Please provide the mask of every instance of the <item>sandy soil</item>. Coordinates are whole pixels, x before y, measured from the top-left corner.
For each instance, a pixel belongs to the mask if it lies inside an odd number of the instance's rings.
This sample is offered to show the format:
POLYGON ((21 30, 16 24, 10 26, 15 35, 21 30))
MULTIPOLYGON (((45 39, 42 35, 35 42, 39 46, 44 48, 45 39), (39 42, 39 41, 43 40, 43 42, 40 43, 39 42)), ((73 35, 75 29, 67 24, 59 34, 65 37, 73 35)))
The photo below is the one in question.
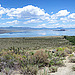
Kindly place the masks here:
POLYGON ((65 66, 66 67, 59 67, 57 72, 49 74, 52 75, 75 75, 75 71, 72 71, 72 67, 73 65, 74 67, 75 63, 69 63, 68 57, 67 55, 65 62, 64 60, 65 66))
POLYGON ((75 71, 72 71, 72 67, 73 65, 74 67, 75 63, 69 63, 68 57, 67 55, 66 60, 63 61, 65 65, 66 66, 60 67, 58 68, 57 72, 53 73, 50 73, 49 69, 50 68, 46 67, 45 68, 38 71, 37 75, 45 75, 43 74, 48 75, 75 75, 75 71))

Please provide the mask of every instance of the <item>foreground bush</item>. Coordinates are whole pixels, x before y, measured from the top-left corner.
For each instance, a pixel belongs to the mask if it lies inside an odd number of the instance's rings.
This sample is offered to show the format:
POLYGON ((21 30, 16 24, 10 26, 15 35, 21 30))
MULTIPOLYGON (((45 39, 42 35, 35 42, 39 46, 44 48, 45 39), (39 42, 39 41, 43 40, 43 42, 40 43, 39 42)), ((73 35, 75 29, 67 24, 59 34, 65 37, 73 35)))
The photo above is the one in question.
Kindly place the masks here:
POLYGON ((49 68, 50 72, 57 72, 57 67, 55 66, 53 66, 49 68))
POLYGON ((32 64, 37 64, 44 63, 45 64, 47 60, 48 56, 44 51, 37 51, 33 54, 35 55, 32 55, 31 59, 30 57, 30 62, 32 62, 32 64))
POLYGON ((54 66, 52 65, 59 66, 63 66, 64 65, 62 59, 61 61, 59 57, 55 57, 51 59, 49 65, 50 66, 54 66))
POLYGON ((72 70, 75 71, 75 66, 74 67, 73 65, 72 70))
MULTIPOLYGON (((49 67, 50 67, 51 72, 56 72, 57 71, 57 67, 53 67, 56 66, 60 67, 64 65, 62 60, 66 57, 65 56, 69 55, 67 54, 69 53, 65 52, 69 50, 66 48, 58 48, 54 51, 47 50, 43 50, 31 51, 27 51, 23 50, 23 51, 19 49, 14 48, 15 47, 12 48, 8 50, 2 50, 2 52, 0 52, 0 69, 1 73, 5 68, 6 71, 4 72, 8 73, 10 69, 12 69, 17 70, 17 69, 21 70, 21 73, 25 75, 25 74, 28 75, 36 75, 36 74, 39 68, 40 70, 41 68, 42 67, 46 67, 44 66, 49 67), (15 49, 13 50, 11 49, 15 49), (16 52, 15 50, 16 49, 16 52)), ((70 62, 71 62, 75 63, 75 58, 73 54, 70 54, 70 59, 69 57, 70 62)))
POLYGON ((32 66, 33 65, 26 65, 28 66, 21 67, 21 73, 24 75, 36 75, 37 71, 38 71, 38 67, 36 65, 32 66))
POLYGON ((69 60, 70 62, 75 63, 75 57, 73 56, 74 57, 70 57, 69 60))
POLYGON ((71 45, 75 45, 75 36, 65 36, 63 37, 68 40, 73 44, 71 45))

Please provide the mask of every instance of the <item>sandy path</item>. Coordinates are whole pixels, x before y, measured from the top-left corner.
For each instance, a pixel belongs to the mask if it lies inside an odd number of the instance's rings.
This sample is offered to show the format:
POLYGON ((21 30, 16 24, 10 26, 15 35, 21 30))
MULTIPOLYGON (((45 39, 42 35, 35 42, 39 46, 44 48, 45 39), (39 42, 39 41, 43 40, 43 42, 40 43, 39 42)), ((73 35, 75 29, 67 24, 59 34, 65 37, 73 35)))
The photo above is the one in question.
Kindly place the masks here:
POLYGON ((75 65, 75 63, 69 63, 68 57, 67 55, 65 62, 64 60, 65 66, 66 67, 59 67, 57 72, 49 74, 52 75, 75 75, 75 71, 72 71, 72 66, 75 65))
MULTIPOLYGON (((65 65, 66 66, 59 67, 57 71, 58 72, 52 73, 51 74, 48 67, 45 67, 46 74, 45 75, 75 75, 75 71, 72 71, 72 66, 75 65, 75 63, 69 63, 68 57, 67 55, 66 60, 63 61, 65 65), (47 73, 48 71, 48 74, 47 73)), ((44 70, 45 69, 42 69, 38 71, 37 75, 44 75, 44 70)))

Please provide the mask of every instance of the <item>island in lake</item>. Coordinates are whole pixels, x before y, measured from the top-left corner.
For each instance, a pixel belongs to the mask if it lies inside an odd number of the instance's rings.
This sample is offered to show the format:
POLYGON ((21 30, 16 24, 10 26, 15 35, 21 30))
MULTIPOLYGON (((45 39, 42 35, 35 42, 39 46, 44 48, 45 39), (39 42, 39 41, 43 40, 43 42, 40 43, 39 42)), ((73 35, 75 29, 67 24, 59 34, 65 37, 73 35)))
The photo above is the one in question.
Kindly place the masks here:
POLYGON ((57 30, 52 30, 55 31, 67 31, 64 29, 55 29, 57 30))

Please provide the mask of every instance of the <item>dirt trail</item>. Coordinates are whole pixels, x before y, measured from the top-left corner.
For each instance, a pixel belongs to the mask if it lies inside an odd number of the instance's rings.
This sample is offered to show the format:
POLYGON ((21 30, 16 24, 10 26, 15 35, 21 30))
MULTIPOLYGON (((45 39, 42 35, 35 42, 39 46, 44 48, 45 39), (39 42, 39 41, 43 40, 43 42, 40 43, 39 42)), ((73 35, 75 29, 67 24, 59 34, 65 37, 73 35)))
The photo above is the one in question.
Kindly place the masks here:
POLYGON ((52 75, 75 75, 75 71, 72 71, 72 66, 75 65, 75 63, 69 63, 68 57, 67 55, 66 60, 64 60, 65 67, 59 67, 57 71, 57 72, 49 74, 52 75))
POLYGON ((63 61, 65 65, 66 66, 60 67, 58 69, 57 72, 54 73, 50 73, 49 68, 47 67, 44 68, 45 68, 38 71, 37 75, 44 75, 44 74, 46 75, 75 75, 75 71, 72 71, 72 66, 75 65, 75 63, 69 63, 69 59, 68 59, 68 56, 66 57, 66 60, 63 61), (45 69, 46 72, 44 73, 44 69, 45 69), (48 74, 47 74, 48 71, 48 74), (46 74, 45 74, 46 73, 46 74))

